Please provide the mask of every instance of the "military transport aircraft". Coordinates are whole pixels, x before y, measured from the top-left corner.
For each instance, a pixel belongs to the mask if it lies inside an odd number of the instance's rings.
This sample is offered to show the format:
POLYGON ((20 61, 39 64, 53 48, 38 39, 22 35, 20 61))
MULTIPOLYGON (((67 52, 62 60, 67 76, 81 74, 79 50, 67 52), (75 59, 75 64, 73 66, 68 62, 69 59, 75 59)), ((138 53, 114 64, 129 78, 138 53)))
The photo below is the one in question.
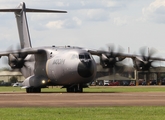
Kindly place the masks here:
POLYGON ((91 50, 73 46, 56 46, 44 47, 32 48, 31 43, 26 16, 26 12, 40 12, 63 13, 67 13, 66 11, 54 10, 35 9, 27 8, 26 7, 24 2, 21 2, 17 8, 9 9, 0 9, 0 12, 14 12, 16 18, 18 30, 20 41, 21 49, 4 51, 0 52, 0 56, 8 56, 8 63, 12 69, 16 69, 21 71, 23 75, 26 79, 22 82, 23 87, 21 88, 25 88, 27 93, 32 93, 41 92, 41 88, 49 86, 53 86, 60 85, 66 88, 67 92, 83 92, 83 85, 90 82, 94 80, 96 75, 96 64, 94 60, 92 55, 96 55, 100 57, 100 62, 103 68, 113 68, 116 64, 116 63, 121 61, 127 57, 132 58, 135 68, 139 70, 147 70, 151 67, 151 63, 155 60, 165 60, 161 58, 152 58, 150 57, 125 54, 110 51, 96 50, 91 50))

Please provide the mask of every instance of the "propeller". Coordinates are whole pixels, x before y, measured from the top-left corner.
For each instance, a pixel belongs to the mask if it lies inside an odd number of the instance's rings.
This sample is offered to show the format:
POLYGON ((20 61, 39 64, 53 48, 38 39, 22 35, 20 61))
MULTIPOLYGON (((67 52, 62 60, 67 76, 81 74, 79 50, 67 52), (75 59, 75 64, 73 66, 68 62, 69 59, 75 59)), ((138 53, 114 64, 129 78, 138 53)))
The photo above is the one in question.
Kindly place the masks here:
POLYGON ((134 66, 137 70, 142 71, 149 71, 150 68, 154 67, 152 63, 155 62, 155 61, 151 59, 156 52, 157 51, 153 48, 149 49, 150 48, 147 49, 146 47, 142 47, 140 50, 140 57, 136 57, 134 61, 133 59, 134 65, 134 66))
POLYGON ((20 52, 19 54, 9 54, 8 59, 9 57, 8 62, 11 67, 11 68, 15 69, 18 68, 19 69, 23 67, 26 67, 25 62, 28 60, 25 60, 26 56, 27 55, 25 55, 21 57, 21 56, 20 52))
POLYGON ((119 46, 118 50, 119 51, 115 52, 114 53, 115 49, 114 45, 110 44, 108 46, 107 44, 108 50, 108 52, 103 52, 100 57, 100 64, 101 64, 103 68, 109 68, 109 72, 110 70, 111 72, 112 68, 115 68, 116 71, 121 70, 121 69, 123 65, 122 63, 117 63, 123 60, 124 59, 126 58, 124 57, 122 57, 121 54, 123 50, 124 49, 119 46))
MULTIPOLYGON (((27 67, 25 63, 29 60, 25 59, 27 56, 27 54, 25 54, 21 53, 21 50, 19 46, 18 45, 16 49, 18 50, 16 51, 20 51, 16 54, 10 54, 8 56, 8 63, 12 69, 21 69, 23 67, 27 67)), ((12 47, 10 47, 8 51, 10 51, 12 53, 12 51, 14 51, 12 47)))

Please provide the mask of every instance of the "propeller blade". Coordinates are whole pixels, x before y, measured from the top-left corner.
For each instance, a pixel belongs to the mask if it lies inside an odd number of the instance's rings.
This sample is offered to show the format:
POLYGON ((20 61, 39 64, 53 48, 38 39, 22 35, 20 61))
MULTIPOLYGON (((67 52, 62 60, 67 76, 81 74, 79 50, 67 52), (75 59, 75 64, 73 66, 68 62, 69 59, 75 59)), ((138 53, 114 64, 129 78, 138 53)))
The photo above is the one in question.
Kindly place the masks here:
POLYGON ((115 48, 114 44, 108 44, 107 46, 108 50, 109 51, 104 53, 106 54, 102 54, 100 57, 100 60, 101 64, 104 69, 107 68, 108 68, 110 73, 114 70, 112 69, 117 69, 114 71, 119 72, 120 70, 120 72, 124 70, 123 68, 124 64, 121 62, 119 61, 121 61, 126 58, 119 55, 123 52, 123 48, 119 46, 118 49, 117 53, 116 51, 115 53, 115 48), (118 63, 119 62, 121 63, 118 63))
POLYGON ((135 66, 137 67, 135 68, 141 71, 150 71, 148 70, 152 67, 155 67, 151 64, 155 61, 151 59, 156 52, 156 49, 152 48, 150 49, 146 47, 141 47, 143 48, 140 48, 141 59, 136 58, 137 61, 133 63, 137 64, 135 66), (137 62, 138 61, 140 62, 137 62))
MULTIPOLYGON (((26 59, 27 55, 28 54, 23 54, 21 51, 20 46, 17 46, 16 50, 17 49, 18 52, 19 50, 18 54, 9 54, 8 59, 8 63, 11 67, 13 69, 19 69, 23 67, 26 67, 25 63, 29 60, 26 59)), ((12 52, 13 51, 13 47, 12 46, 7 50, 10 51, 12 52)))

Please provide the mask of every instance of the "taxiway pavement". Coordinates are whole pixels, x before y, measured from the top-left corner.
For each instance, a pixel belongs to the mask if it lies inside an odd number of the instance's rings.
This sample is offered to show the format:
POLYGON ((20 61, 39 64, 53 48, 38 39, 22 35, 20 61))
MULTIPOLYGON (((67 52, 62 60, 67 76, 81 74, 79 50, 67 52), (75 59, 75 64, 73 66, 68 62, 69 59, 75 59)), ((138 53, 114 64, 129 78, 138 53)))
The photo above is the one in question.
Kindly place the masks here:
POLYGON ((0 93, 0 107, 90 107, 109 106, 165 106, 165 92, 144 92, 124 93, 32 93, 29 94, 25 93, 18 93, 14 92, 12 93, 0 93))

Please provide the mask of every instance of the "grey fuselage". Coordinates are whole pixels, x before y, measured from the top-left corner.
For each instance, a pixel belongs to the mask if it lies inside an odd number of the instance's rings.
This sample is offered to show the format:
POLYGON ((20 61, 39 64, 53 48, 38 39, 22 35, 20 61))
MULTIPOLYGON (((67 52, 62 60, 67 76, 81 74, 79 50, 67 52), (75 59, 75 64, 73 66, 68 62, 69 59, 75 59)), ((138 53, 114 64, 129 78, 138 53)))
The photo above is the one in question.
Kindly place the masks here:
MULTIPOLYGON (((30 59, 34 58, 34 62, 33 60, 30 60, 30 64, 28 65, 27 63, 28 68, 30 68, 33 72, 30 74, 22 71, 23 75, 26 77, 32 76, 32 74, 37 78, 33 78, 35 79, 42 79, 38 81, 40 81, 40 84, 43 79, 47 82, 46 83, 45 85, 70 85, 77 84, 88 83, 92 81, 95 78, 96 74, 96 65, 94 60, 91 54, 85 50, 81 48, 75 47, 65 46, 67 47, 56 47, 54 46, 50 47, 46 47, 42 48, 43 52, 42 50, 41 53, 33 55, 31 55, 30 59), (34 68, 32 67, 30 66, 34 66, 34 68)), ((38 84, 39 86, 39 83, 35 83, 38 84)))

